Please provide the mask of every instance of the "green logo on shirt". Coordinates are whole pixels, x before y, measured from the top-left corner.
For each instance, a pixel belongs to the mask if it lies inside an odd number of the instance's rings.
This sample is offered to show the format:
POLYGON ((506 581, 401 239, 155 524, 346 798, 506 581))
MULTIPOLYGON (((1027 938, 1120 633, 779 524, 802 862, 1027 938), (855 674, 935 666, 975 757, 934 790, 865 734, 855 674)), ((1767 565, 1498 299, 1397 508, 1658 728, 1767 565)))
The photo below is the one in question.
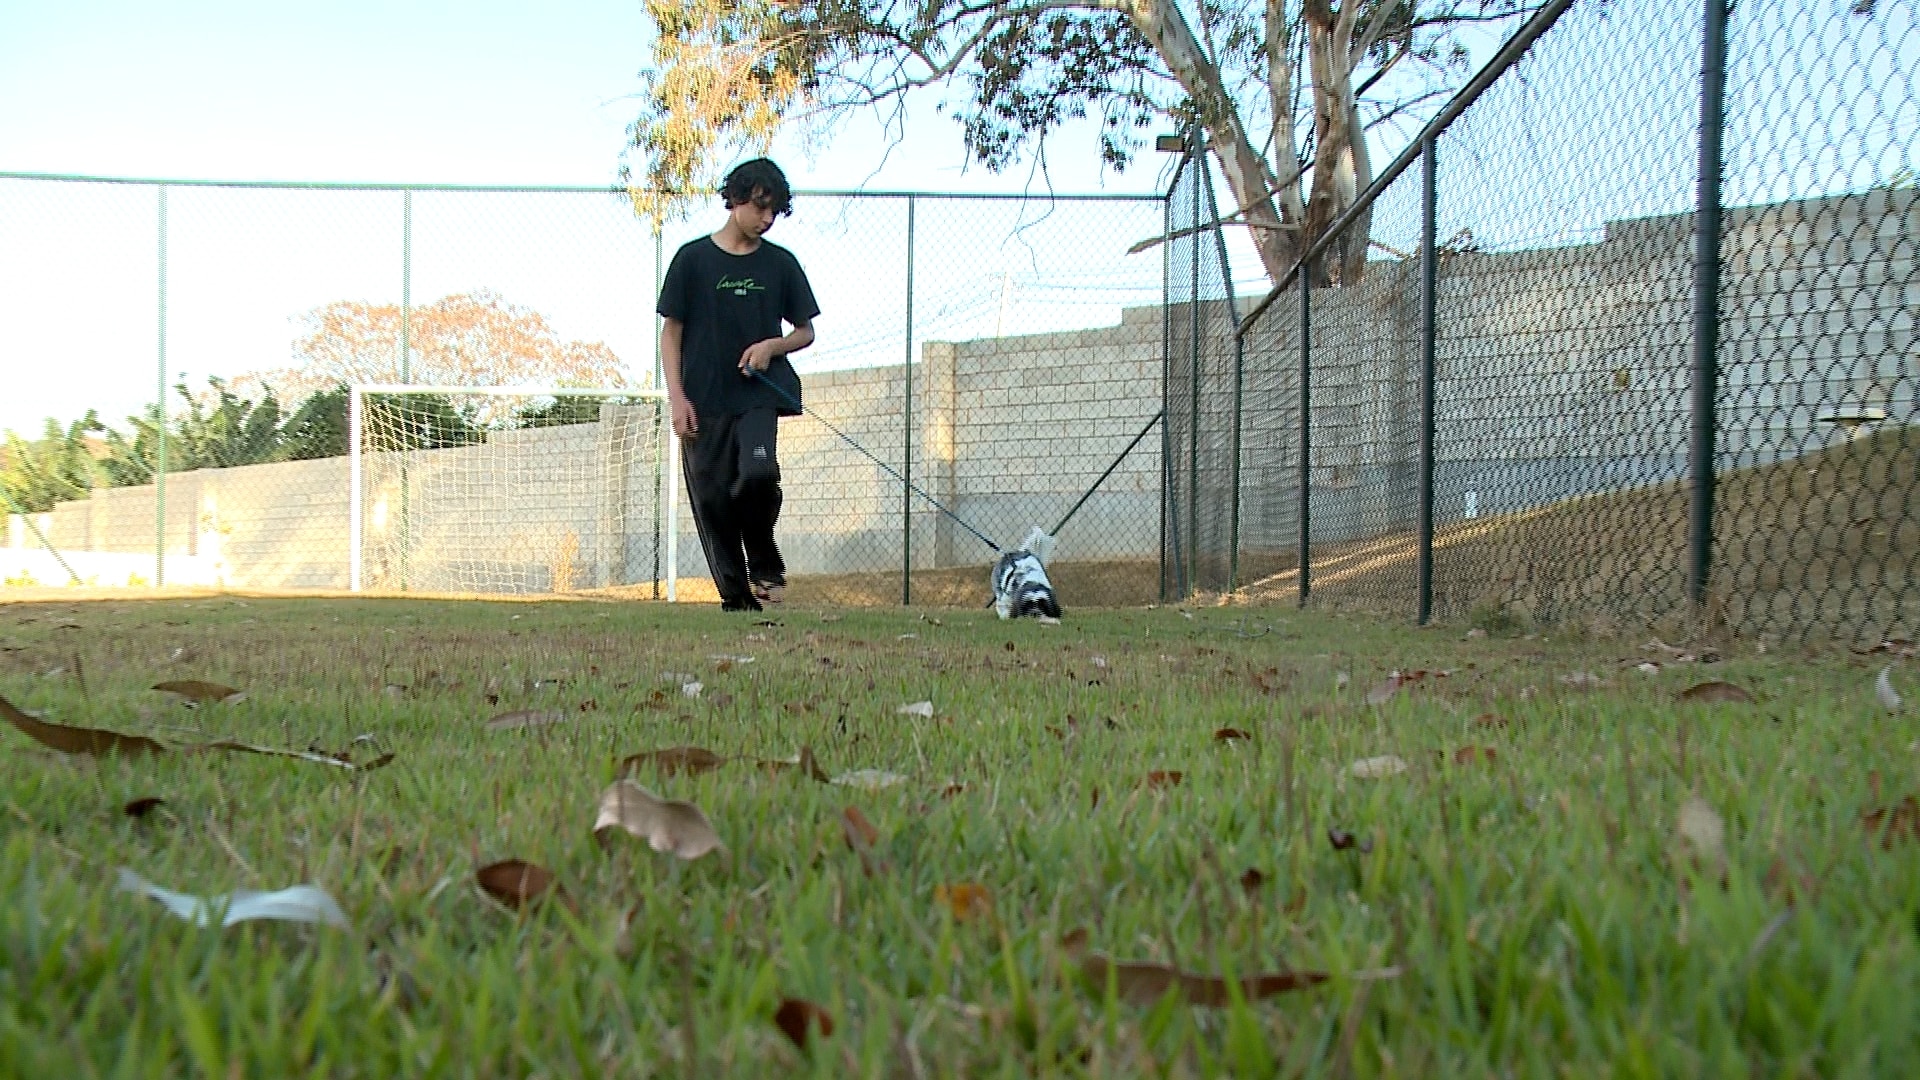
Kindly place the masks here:
POLYGON ((723 291, 731 289, 736 296, 746 296, 751 291, 765 291, 765 287, 756 283, 754 278, 748 277, 735 280, 730 280, 723 277, 716 287, 716 291, 723 291))

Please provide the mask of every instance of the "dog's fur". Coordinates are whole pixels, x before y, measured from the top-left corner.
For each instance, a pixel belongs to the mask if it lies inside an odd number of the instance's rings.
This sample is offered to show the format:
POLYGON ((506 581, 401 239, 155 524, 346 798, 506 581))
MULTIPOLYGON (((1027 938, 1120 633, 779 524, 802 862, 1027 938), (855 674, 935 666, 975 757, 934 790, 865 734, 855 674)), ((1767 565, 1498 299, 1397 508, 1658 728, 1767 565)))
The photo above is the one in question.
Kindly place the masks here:
POLYGON ((1061 609, 1044 567, 1044 557, 1051 552, 1052 539, 1036 527, 1021 547, 1003 553, 993 567, 990 578, 996 612, 1002 620, 1032 615, 1061 619, 1061 609))

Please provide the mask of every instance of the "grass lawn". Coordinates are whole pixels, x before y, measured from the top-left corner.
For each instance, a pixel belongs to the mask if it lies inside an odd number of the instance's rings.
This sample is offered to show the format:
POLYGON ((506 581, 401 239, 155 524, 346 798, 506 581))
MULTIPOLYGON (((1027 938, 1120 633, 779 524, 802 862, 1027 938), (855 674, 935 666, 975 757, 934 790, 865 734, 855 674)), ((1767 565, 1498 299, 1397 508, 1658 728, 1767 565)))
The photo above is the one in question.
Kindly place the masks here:
POLYGON ((0 1074, 23 1076, 1143 1076, 1911 1075, 1920 1057, 1920 804, 1920 670, 1896 657, 1722 644, 1720 661, 1683 663, 1641 639, 1493 639, 1265 607, 1072 612, 1064 625, 1001 624, 984 611, 784 609, 767 620, 655 604, 216 599, 0 605, 0 696, 45 720, 151 736, 175 749, 160 754, 69 757, 0 727, 0 1074), (873 790, 736 760, 697 775, 642 765, 633 780, 703 809, 726 848, 685 863, 621 831, 595 839, 596 807, 623 757, 675 745, 772 760, 810 748, 826 776, 881 769, 905 780, 873 790), (167 889, 206 896, 312 882, 338 901, 352 929, 264 921, 204 929, 115 884, 122 866, 167 889), (558 884, 517 911, 483 893, 475 870, 505 858, 545 867, 558 884), (179 750, 215 739, 394 758, 370 772, 275 756, 179 750), (243 700, 192 709, 149 685, 187 678, 243 688, 243 700), (1682 702, 1678 691, 1712 678, 1743 686, 1753 703, 1682 702), (1889 662, 1908 711, 1893 714, 1876 699, 1874 677, 1889 662), (793 998, 825 1010, 833 1031, 774 1022, 804 1012, 793 998), (497 730, 488 719, 523 709, 565 717, 497 730), (143 796, 165 801, 138 819, 122 808, 143 796))

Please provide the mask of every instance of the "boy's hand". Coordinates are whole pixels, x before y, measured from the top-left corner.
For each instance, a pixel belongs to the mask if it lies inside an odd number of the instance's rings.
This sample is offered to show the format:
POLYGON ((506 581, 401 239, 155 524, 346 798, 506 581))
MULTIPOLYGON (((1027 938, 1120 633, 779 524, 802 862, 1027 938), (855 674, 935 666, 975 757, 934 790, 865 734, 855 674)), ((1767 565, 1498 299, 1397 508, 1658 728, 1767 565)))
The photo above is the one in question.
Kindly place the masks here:
POLYGON ((739 367, 743 377, 748 374, 750 367, 752 371, 762 373, 766 372, 776 355, 775 348, 780 339, 767 339, 748 347, 741 356, 739 367))
POLYGON ((698 424, 697 415, 689 399, 683 396, 675 395, 670 398, 671 420, 674 433, 683 440, 694 438, 698 432, 698 424))

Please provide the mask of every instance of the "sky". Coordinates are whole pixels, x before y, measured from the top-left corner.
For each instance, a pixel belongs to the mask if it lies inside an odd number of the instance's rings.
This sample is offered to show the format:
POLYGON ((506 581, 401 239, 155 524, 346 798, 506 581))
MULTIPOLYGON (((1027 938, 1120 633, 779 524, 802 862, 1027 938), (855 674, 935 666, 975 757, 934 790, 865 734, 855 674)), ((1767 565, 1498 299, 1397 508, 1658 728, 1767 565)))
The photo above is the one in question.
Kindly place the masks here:
MULTIPOLYGON (((232 180, 611 186, 648 61, 649 25, 640 0, 569 0, 544 5, 500 0, 338 0, 329 4, 220 0, 0 0, 0 171, 232 180)), ((1125 308, 1159 301, 1160 254, 1126 251, 1161 228, 1153 205, 918 202, 910 306, 905 202, 805 199, 772 236, 802 256, 825 312, 802 370, 897 362, 924 342, 1111 325, 1125 308)), ((1578 5, 1536 52, 1545 66, 1500 84, 1442 143, 1442 233, 1470 228, 1482 247, 1575 242, 1625 218, 1685 210, 1691 195, 1695 54, 1689 5, 1578 5)), ((150 188, 0 181, 0 427, 37 432, 42 419, 98 409, 110 422, 137 411, 156 394, 156 192, 150 188)), ((292 192, 174 187, 168 193, 166 350, 169 382, 286 366, 302 313, 338 299, 398 304, 402 288, 401 196, 396 192, 292 192)), ((1738 9, 1730 94, 1729 203, 1764 202, 1863 187, 1920 166, 1915 98, 1886 90, 1920 65, 1920 34, 1912 4, 1883 5, 1869 20, 1847 14, 1851 0, 1779 1, 1738 9)), ((639 378, 652 369, 654 253, 649 235, 612 196, 421 195, 414 196, 409 267, 415 304, 484 287, 543 314, 562 337, 607 343, 639 378)), ((956 125, 922 96, 897 147, 870 117, 855 117, 823 142, 784 135, 773 150, 800 189, 1158 194, 1171 159, 1147 151, 1124 175, 1101 170, 1091 124, 1057 134, 1044 179, 1021 167, 999 176, 968 165, 956 125)), ((1405 249, 1417 233, 1412 173, 1377 208, 1375 236, 1405 249)), ((1241 230, 1227 231, 1237 289, 1257 296, 1264 283, 1241 230)), ((665 251, 715 224, 718 205, 669 230, 665 251)), ((1400 148, 1392 135, 1374 145, 1379 166, 1400 148)))
MULTIPOLYGON (((596 185, 613 183, 651 39, 644 7, 638 0, 575 0, 546 4, 499 0, 337 0, 323 4, 260 0, 65 0, 59 3, 0 0, 0 166, 8 170, 219 179, 596 185)), ((936 118, 912 125, 915 137, 882 166, 883 141, 872 124, 856 124, 827 151, 806 156, 795 139, 784 139, 779 153, 799 187, 911 187, 918 190, 1020 190, 1027 174, 998 177, 965 166, 955 124, 936 118)), ((1084 155, 1062 153, 1053 161, 1059 190, 1154 191, 1153 165, 1123 177, 1101 176, 1083 132, 1084 155)))
MULTIPOLYGON (((0 171, 183 179, 604 186, 614 184, 649 53, 650 26, 639 0, 574 0, 552 4, 479 0, 343 0, 333 3, 93 0, 0 0, 0 171)), ((0 254, 0 365, 11 369, 0 402, 0 428, 37 431, 43 418, 97 408, 111 422, 155 396, 155 212, 153 191, 0 183, 0 228, 16 255, 0 254)), ((298 313, 336 299, 398 302, 398 196, 173 189, 169 196, 169 369, 194 379, 285 365, 298 313)), ((542 312, 563 336, 608 343, 638 372, 651 367, 651 243, 611 201, 415 197, 414 302, 483 286, 542 312)), ((1166 182, 1165 161, 1149 153, 1126 175, 1100 170, 1090 127, 1064 133, 1051 153, 1046 178, 1021 168, 1000 176, 967 164, 955 123, 921 100, 899 145, 872 118, 856 117, 824 142, 784 134, 773 150, 798 189, 1154 193, 1166 182)), ((990 215, 1003 243, 977 264, 923 269, 919 316, 964 337, 1026 319, 1043 328, 1110 323, 1160 277, 1155 255, 1113 269, 1126 244, 1154 231, 1155 215, 1127 212, 1125 230, 1066 266, 1044 266, 1009 232, 1034 223, 990 215), (1097 309, 1078 310, 1057 286, 1078 269, 1114 286, 1097 309)), ((812 258, 841 324, 808 359, 814 368, 897 360, 859 352, 905 334, 898 208, 813 202, 775 236, 812 258)), ((983 236, 951 205, 922 215, 921 252, 983 236)), ((1079 233, 1113 225, 1087 207, 1048 219, 1070 257, 1079 233)), ((712 225, 705 217, 669 233, 671 245, 712 225)))

